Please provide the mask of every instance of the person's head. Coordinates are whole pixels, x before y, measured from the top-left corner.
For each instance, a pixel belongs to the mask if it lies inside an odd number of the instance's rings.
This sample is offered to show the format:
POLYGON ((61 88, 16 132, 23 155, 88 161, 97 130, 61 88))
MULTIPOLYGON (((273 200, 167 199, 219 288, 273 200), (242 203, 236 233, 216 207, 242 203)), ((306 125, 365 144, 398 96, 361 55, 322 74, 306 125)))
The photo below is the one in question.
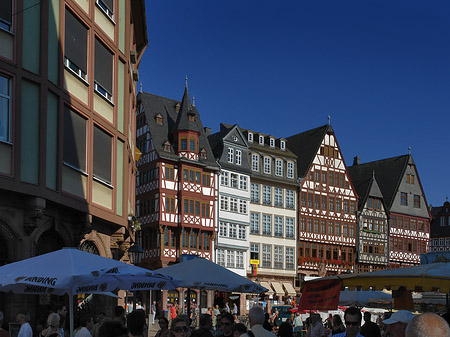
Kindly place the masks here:
POLYGON ((404 337, 406 328, 408 324, 415 316, 409 311, 405 310, 399 310, 391 315, 390 318, 384 320, 383 323, 388 326, 387 330, 390 334, 391 337, 404 337))
POLYGON ((84 314, 80 316, 79 322, 81 327, 85 327, 89 330, 92 329, 94 323, 93 322, 93 317, 88 314, 84 314))
POLYGON ((131 335, 136 336, 141 336, 143 335, 144 327, 145 323, 146 325, 145 315, 141 312, 137 310, 136 310, 127 315, 127 327, 131 335))
POLYGON ((54 330, 55 329, 59 329, 60 325, 60 318, 59 314, 55 313, 50 313, 47 319, 47 325, 50 329, 54 330))
POLYGON ((202 314, 199 321, 200 327, 205 327, 203 328, 211 329, 212 327, 212 316, 209 314, 202 314))
POLYGON ((371 320, 371 313, 366 311, 363 316, 364 318, 364 322, 370 322, 371 320))
POLYGON ((56 312, 60 317, 61 318, 65 317, 67 313, 67 309, 65 305, 58 305, 57 304, 55 312, 56 310, 56 312))
POLYGON ((106 321, 99 327, 98 337, 125 337, 129 334, 128 333, 127 329, 118 321, 106 321))
POLYGON ((177 317, 172 320, 170 331, 173 337, 187 337, 188 327, 184 319, 177 317))
POLYGON ((332 323, 332 327, 335 331, 336 330, 342 325, 342 321, 340 315, 336 314, 334 316, 333 314, 332 323))
POLYGON ((232 334, 232 330, 234 323, 234 319, 232 315, 230 313, 226 312, 222 314, 220 320, 220 329, 225 336, 231 336, 232 334))
POLYGON ((161 317, 158 322, 161 329, 168 329, 169 323, 168 319, 164 317, 161 317))
POLYGON ((287 322, 285 322, 281 324, 278 331, 278 336, 281 337, 292 337, 293 335, 293 330, 291 324, 287 322))
POLYGON ((362 318, 361 310, 355 307, 350 307, 345 310, 344 318, 346 329, 346 333, 348 337, 356 337, 360 329, 361 322, 362 318))
POLYGON ((247 328, 244 324, 240 323, 238 323, 234 325, 232 330, 233 334, 233 337, 238 337, 246 333, 247 332, 247 328))
POLYGON ((254 305, 250 310, 248 315, 250 326, 253 327, 253 326, 258 324, 262 325, 264 323, 264 319, 265 315, 264 314, 264 310, 261 306, 257 305, 254 305))
POLYGON ((405 333, 405 337, 415 337, 424 336, 433 337, 450 336, 450 328, 446 321, 441 317, 431 312, 427 312, 417 316, 412 319, 408 324, 405 333))
POLYGON ((123 325, 125 322, 125 315, 126 313, 124 307, 120 306, 116 306, 114 309, 114 316, 113 320, 121 322, 123 325))
POLYGON ((17 324, 18 322, 21 326, 22 325, 26 323, 30 320, 30 314, 24 311, 21 311, 17 313, 16 318, 17 324))

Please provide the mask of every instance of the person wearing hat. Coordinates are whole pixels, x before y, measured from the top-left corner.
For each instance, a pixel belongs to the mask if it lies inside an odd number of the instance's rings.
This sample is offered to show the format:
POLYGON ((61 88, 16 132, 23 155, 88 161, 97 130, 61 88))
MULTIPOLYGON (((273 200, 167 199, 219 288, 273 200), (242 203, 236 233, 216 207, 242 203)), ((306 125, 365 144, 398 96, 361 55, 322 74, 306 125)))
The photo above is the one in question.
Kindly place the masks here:
POLYGON ((400 310, 392 314, 390 318, 383 320, 383 324, 388 325, 387 331, 391 337, 405 337, 405 331, 408 324, 414 316, 410 311, 404 310, 400 310))

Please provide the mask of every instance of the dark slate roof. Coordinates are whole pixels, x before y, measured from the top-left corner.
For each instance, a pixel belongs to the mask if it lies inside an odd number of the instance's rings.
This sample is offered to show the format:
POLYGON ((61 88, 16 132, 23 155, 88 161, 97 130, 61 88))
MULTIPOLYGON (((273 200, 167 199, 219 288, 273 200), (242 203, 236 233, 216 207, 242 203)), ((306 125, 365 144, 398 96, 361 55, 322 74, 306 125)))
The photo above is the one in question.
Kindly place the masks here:
POLYGON ((199 120, 199 115, 196 107, 192 105, 190 99, 188 91, 188 87, 186 85, 183 97, 181 103, 180 111, 177 116, 177 119, 175 125, 175 130, 183 131, 187 131, 187 130, 191 131, 200 132, 199 127, 197 120, 199 120), (189 114, 195 116, 195 122, 190 121, 189 114))
POLYGON ((362 210, 369 196, 376 197, 383 199, 383 196, 379 188, 376 177, 373 170, 371 174, 367 169, 360 173, 357 169, 356 171, 357 166, 352 167, 348 167, 347 170, 351 180, 356 192, 359 197, 358 202, 358 210, 362 210))
MULTIPOLYGON (((390 210, 400 183, 408 163, 412 159, 411 155, 404 155, 400 156, 367 163, 354 165, 346 168, 351 176, 352 181, 355 185, 355 181, 363 181, 375 173, 376 180, 383 195, 383 197, 386 207, 390 210)), ((362 197, 364 194, 357 193, 362 197)))
POLYGON ((432 218, 430 226, 430 237, 450 237, 450 225, 444 226, 440 226, 440 217, 450 217, 450 204, 447 200, 443 206, 437 207, 432 207, 431 210, 432 218))
MULTIPOLYGON (((177 144, 174 133, 179 115, 176 110, 176 106, 179 101, 148 93, 139 92, 137 99, 142 103, 146 117, 146 119, 156 152, 160 158, 176 161, 182 160, 191 161, 176 154, 177 148, 177 144), (156 124, 155 117, 159 112, 163 118, 162 125, 156 124), (170 152, 164 151, 164 144, 167 140, 172 145, 170 152)), ((199 158, 198 164, 213 169, 219 169, 214 158, 213 152, 210 146, 196 108, 192 107, 196 111, 195 128, 200 134, 199 139, 199 150, 204 148, 207 153, 207 158, 203 159, 199 158)), ((183 98, 189 99, 186 89, 183 98)), ((181 127, 179 122, 178 127, 181 127)))
POLYGON ((327 124, 317 128, 300 133, 286 138, 287 140, 287 145, 290 150, 298 156, 297 163, 297 169, 299 178, 304 178, 306 175, 318 151, 324 137, 328 133, 334 133, 331 125, 327 124))

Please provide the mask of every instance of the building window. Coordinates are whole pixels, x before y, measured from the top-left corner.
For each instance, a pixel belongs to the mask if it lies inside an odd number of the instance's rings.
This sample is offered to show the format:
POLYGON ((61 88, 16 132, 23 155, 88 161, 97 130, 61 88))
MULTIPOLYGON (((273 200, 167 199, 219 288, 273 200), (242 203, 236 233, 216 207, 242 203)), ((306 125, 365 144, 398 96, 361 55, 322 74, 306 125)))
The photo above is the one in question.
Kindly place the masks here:
POLYGON ((86 172, 86 130, 87 120, 71 110, 66 106, 64 106, 63 148, 63 159, 64 163, 74 168, 83 172, 86 172))
POLYGON ((247 176, 242 176, 242 174, 239 178, 239 189, 244 190, 246 191, 248 187, 247 188, 248 184, 248 180, 247 176))
POLYGON ((275 174, 278 176, 282 176, 282 174, 283 164, 281 159, 276 159, 275 163, 276 165, 276 169, 275 174))
POLYGON ((202 217, 205 218, 210 218, 210 205, 208 203, 202 202, 202 217))
POLYGON ((294 177, 294 166, 293 162, 287 162, 287 178, 293 179, 294 177))
POLYGON ((241 165, 242 158, 242 154, 241 150, 236 150, 235 155, 235 164, 237 165, 241 165))
POLYGON ((203 159, 207 159, 207 153, 205 149, 203 148, 200 153, 201 158, 203 159))
MULTIPOLYGON (((65 9, 65 32, 64 55, 64 60, 65 66, 71 70, 79 77, 87 81, 87 29, 69 10, 65 9)), ((111 74, 112 68, 109 71, 111 74)))
POLYGON ((247 239, 246 238, 246 226, 240 225, 238 227, 238 239, 243 240, 247 239))
POLYGON ((229 163, 233 163, 234 159, 234 149, 232 148, 228 148, 227 160, 229 163))
POLYGON ((237 225, 235 224, 230 223, 229 225, 229 229, 228 236, 230 238, 237 238, 237 225))
POLYGON ((274 268, 278 269, 282 269, 283 267, 283 247, 281 246, 275 246, 274 249, 274 268))
POLYGON ((256 154, 252 154, 252 170, 258 172, 259 170, 259 156, 256 154))
POLYGON ((285 220, 286 224, 285 223, 286 238, 294 238, 294 218, 288 218, 288 216, 285 220))
POLYGON ((263 136, 259 136, 259 143, 260 145, 264 145, 264 137, 263 136))
POLYGON ((232 212, 236 212, 237 214, 238 210, 238 205, 237 198, 230 198, 230 211, 232 212))
POLYGON ((266 174, 270 174, 271 172, 271 158, 269 157, 264 157, 264 173, 266 174))
POLYGON ((265 268, 271 268, 272 255, 271 252, 271 246, 269 245, 264 245, 263 243, 262 248, 262 267, 265 268))
POLYGON ((329 197, 329 209, 330 211, 334 211, 334 198, 329 197))
POLYGON ((250 133, 249 131, 248 136, 248 140, 249 142, 253 142, 253 133, 250 133))
POLYGON ((223 249, 217 249, 217 258, 216 260, 218 265, 225 267, 225 250, 223 249))
POLYGON ((11 80, 7 77, 0 75, 0 141, 8 142, 12 142, 11 133, 11 95, 12 97, 11 90, 11 80))
POLYGON ((271 186, 269 186, 263 185, 262 194, 263 192, 263 204, 266 205, 271 205, 271 186))
POLYGON ((250 232, 253 234, 259 234, 260 232, 260 220, 259 213, 251 213, 250 220, 250 232))
POLYGON ((283 190, 284 189, 275 187, 274 190, 274 206, 279 207, 283 207, 283 190))
POLYGON ((274 235, 278 237, 282 237, 283 235, 283 218, 279 216, 274 216, 274 235))
POLYGON ((271 215, 263 215, 262 233, 264 235, 271 235, 271 215))
POLYGON ((180 141, 180 150, 184 151, 187 150, 187 140, 186 138, 182 138, 180 141))
POLYGON ((229 198, 226 196, 220 196, 220 209, 226 211, 228 210, 228 202, 229 198))
POLYGON ((292 190, 286 190, 286 208, 294 209, 295 205, 294 198, 295 192, 292 190))
POLYGON ((260 198, 259 193, 260 195, 260 186, 261 185, 252 183, 251 186, 251 202, 255 203, 259 203, 260 198))
POLYGON ((401 192, 400 199, 400 204, 403 205, 407 206, 407 193, 403 192, 401 192))
POLYGON ((11 0, 3 0, 0 5, 0 28, 4 29, 7 31, 11 31, 12 25, 13 2, 12 0, 11 0))
POLYGON ((93 176, 98 179, 111 185, 111 168, 112 146, 112 136, 106 133, 96 126, 94 126, 93 149, 93 176))
POLYGON ((414 184, 414 175, 410 174, 407 174, 406 177, 406 182, 410 184, 414 184))
POLYGON ((420 195, 414 195, 413 203, 413 207, 416 208, 420 208, 420 195))
POLYGON ((236 268, 239 269, 244 269, 244 252, 240 251, 236 251, 236 268))
POLYGON ((195 140, 194 138, 190 138, 190 145, 189 149, 190 151, 194 151, 194 152, 196 151, 195 140))
POLYGON ((243 214, 247 214, 247 201, 245 200, 241 200, 240 198, 239 203, 239 213, 243 214))
POLYGON ((259 260, 259 244, 251 243, 250 246, 250 259, 255 260, 259 260))
POLYGON ((270 139, 270 147, 275 147, 275 139, 271 138, 270 139))
POLYGON ((228 232, 228 224, 224 222, 219 222, 219 236, 224 237, 226 237, 228 232))
POLYGON ((281 141, 280 144, 280 146, 281 150, 285 150, 285 141, 281 141))
POLYGON ((289 270, 293 270, 295 268, 294 261, 294 248, 292 247, 285 247, 285 260, 286 258, 285 265, 285 269, 289 270))
POLYGON ((231 173, 231 187, 237 189, 238 187, 238 174, 234 173, 231 173))
POLYGON ((306 207, 307 203, 307 193, 303 192, 301 192, 301 205, 302 207, 306 207))
POLYGON ((114 11, 113 12, 114 5, 113 7, 114 3, 113 0, 96 0, 96 3, 105 13, 107 15, 112 19, 113 19, 113 15, 114 11))
POLYGON ((96 37, 95 42, 95 58, 94 83, 94 87, 97 92, 103 96, 108 100, 112 102, 113 68, 113 55, 96 37))
POLYGON ((226 186, 228 186, 229 176, 229 172, 226 171, 222 171, 221 174, 221 185, 226 186))

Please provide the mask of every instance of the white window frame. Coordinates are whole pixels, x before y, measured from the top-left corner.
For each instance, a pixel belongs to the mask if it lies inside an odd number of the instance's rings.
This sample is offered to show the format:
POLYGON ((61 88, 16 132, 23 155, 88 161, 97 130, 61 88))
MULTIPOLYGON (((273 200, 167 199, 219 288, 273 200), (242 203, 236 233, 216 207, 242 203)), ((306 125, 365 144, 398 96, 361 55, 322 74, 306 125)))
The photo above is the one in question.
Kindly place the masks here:
POLYGON ((254 153, 252 155, 252 171, 259 172, 259 155, 254 153))
POLYGON ((229 197, 227 196, 220 196, 220 210, 227 211, 228 211, 228 209, 229 197))
POLYGON ((229 172, 225 171, 222 171, 221 174, 221 185, 224 186, 228 186, 229 178, 229 172))
POLYGON ((270 147, 273 147, 271 148, 275 147, 275 139, 274 138, 270 138, 270 147))
POLYGON ((264 173, 267 174, 271 174, 271 157, 266 157, 268 156, 264 157, 264 173))
POLYGON ((226 256, 227 262, 227 268, 235 268, 235 251, 231 250, 227 250, 226 252, 227 258, 226 256))
POLYGON ((246 226, 242 225, 238 225, 238 236, 237 238, 241 240, 246 240, 246 226))
POLYGON ((227 237, 228 235, 228 223, 220 221, 219 224, 219 236, 222 237, 227 237))
POLYGON ((238 174, 234 173, 231 173, 230 176, 230 183, 231 183, 230 187, 237 189, 238 189, 238 174))
POLYGON ((247 191, 248 187, 248 177, 243 175, 240 175, 239 180, 239 189, 247 191))
POLYGON ((250 219, 250 230, 251 234, 260 234, 260 214, 258 213, 251 212, 250 219))
POLYGON ((294 177, 294 163, 292 161, 288 161, 287 164, 287 178, 293 179, 294 177))
POLYGON ((283 217, 274 215, 274 236, 279 237, 283 237, 283 217))
POLYGON ((264 205, 271 205, 271 199, 272 187, 267 185, 263 185, 262 190, 262 200, 264 205))
POLYGON ((294 209, 295 207, 295 192, 287 189, 286 191, 285 202, 285 207, 287 208, 294 209))
POLYGON ((285 247, 285 269, 290 270, 295 269, 295 263, 294 265, 295 257, 295 251, 294 247, 285 247))
POLYGON ((227 160, 229 163, 233 163, 234 161, 234 149, 230 147, 229 146, 227 153, 227 160))
POLYGON ((286 238, 294 238, 295 236, 295 227, 294 222, 295 224, 294 218, 286 217, 285 222, 285 234, 286 238))
POLYGON ((237 225, 232 223, 227 224, 229 225, 228 236, 230 238, 237 238, 237 225))
POLYGON ((264 145, 264 136, 259 136, 259 143, 260 145, 264 145))
POLYGON ((253 142, 253 133, 249 132, 248 135, 248 140, 249 142, 253 142))
POLYGON ((238 199, 236 198, 230 197, 230 207, 229 211, 232 212, 236 212, 237 214, 238 210, 238 199))
POLYGON ((244 269, 244 252, 240 251, 236 251, 236 268, 239 269, 244 269))
POLYGON ((283 269, 284 260, 283 253, 283 246, 274 246, 274 262, 273 267, 276 269, 283 269))
POLYGON ((216 263, 221 266, 226 267, 225 262, 225 250, 223 249, 217 249, 216 259, 216 263))
POLYGON ((235 164, 237 165, 241 165, 242 159, 242 151, 240 150, 236 150, 235 153, 235 164))
POLYGON ((283 207, 283 190, 282 188, 274 187, 274 206, 277 207, 283 207))
POLYGON ((263 244, 262 247, 262 268, 272 268, 272 246, 270 245, 263 244))
POLYGON ((280 148, 281 150, 285 150, 286 146, 285 145, 285 141, 281 140, 280 143, 280 148))
POLYGON ((268 214, 263 214, 262 219, 262 234, 265 235, 271 236, 272 234, 272 216, 268 214))
POLYGON ((283 161, 280 159, 276 159, 275 162, 275 175, 278 176, 282 176, 283 168, 283 161))
POLYGON ((260 201, 260 186, 259 184, 251 183, 251 189, 250 193, 251 197, 251 201, 255 203, 259 203, 260 201))
POLYGON ((240 199, 239 202, 239 213, 243 214, 247 214, 247 201, 245 200, 240 199))

